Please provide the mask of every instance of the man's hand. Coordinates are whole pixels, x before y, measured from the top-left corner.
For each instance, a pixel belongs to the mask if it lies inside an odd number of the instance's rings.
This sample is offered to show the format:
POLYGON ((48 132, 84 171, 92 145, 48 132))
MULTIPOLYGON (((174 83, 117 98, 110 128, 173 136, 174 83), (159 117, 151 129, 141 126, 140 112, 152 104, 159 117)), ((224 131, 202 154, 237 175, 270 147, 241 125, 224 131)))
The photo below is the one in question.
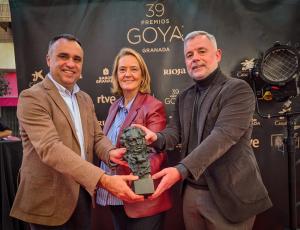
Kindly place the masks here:
POLYGON ((164 191, 168 189, 181 179, 181 175, 178 170, 174 167, 169 167, 167 168, 166 168, 153 175, 152 174, 152 179, 157 179, 162 178, 159 184, 154 193, 150 196, 149 197, 150 201, 152 199, 154 199, 161 195, 164 191))
POLYGON ((121 165, 126 166, 128 167, 128 163, 127 162, 123 160, 123 157, 126 152, 126 148, 115 148, 117 149, 113 149, 109 151, 110 158, 110 162, 111 161, 114 163, 121 165))
POLYGON ((133 124, 131 125, 139 128, 140 128, 144 131, 146 135, 145 138, 147 145, 151 144, 157 140, 157 136, 155 132, 153 132, 144 126, 143 126, 139 124, 133 124))
POLYGON ((138 179, 138 177, 137 176, 129 175, 117 175, 111 176, 104 174, 100 179, 98 184, 120 199, 130 203, 136 202, 144 200, 144 196, 138 195, 135 194, 130 188, 127 183, 138 179))

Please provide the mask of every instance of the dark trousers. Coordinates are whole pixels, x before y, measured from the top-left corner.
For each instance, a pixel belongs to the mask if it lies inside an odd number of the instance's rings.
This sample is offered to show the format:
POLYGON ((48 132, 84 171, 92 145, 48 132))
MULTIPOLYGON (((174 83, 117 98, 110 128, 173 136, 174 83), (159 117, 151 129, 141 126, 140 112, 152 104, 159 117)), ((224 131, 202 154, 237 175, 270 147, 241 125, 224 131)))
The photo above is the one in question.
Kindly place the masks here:
POLYGON ((139 218, 131 218, 126 215, 123 205, 120 205, 116 206, 110 206, 110 207, 112 213, 114 228, 116 230, 142 230, 140 229, 147 230, 162 230, 164 221, 165 212, 160 213, 152 216, 139 218))
POLYGON ((91 198, 87 191, 81 187, 80 186, 80 191, 78 200, 77 205, 74 211, 74 212, 70 218, 65 224, 58 226, 50 226, 35 224, 30 224, 30 226, 31 230, 87 230, 91 229, 91 198))
POLYGON ((232 223, 225 219, 223 215, 220 212, 214 201, 211 196, 209 190, 196 189, 188 185, 187 185, 185 189, 183 200, 183 212, 185 227, 186 230, 251 230, 253 226, 255 220, 255 216, 252 217, 242 222, 236 223, 232 223))

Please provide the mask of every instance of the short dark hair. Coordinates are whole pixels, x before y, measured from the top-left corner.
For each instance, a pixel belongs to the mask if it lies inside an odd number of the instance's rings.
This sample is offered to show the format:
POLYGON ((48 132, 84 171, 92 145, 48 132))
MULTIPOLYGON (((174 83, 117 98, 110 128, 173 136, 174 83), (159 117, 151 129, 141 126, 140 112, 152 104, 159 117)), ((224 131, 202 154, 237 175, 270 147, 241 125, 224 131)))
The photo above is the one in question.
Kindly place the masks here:
POLYGON ((52 46, 57 40, 62 39, 60 38, 66 39, 70 41, 74 41, 78 43, 80 46, 81 47, 82 47, 81 43, 78 38, 71 34, 63 33, 64 34, 60 34, 52 38, 49 43, 48 50, 49 51, 52 46))

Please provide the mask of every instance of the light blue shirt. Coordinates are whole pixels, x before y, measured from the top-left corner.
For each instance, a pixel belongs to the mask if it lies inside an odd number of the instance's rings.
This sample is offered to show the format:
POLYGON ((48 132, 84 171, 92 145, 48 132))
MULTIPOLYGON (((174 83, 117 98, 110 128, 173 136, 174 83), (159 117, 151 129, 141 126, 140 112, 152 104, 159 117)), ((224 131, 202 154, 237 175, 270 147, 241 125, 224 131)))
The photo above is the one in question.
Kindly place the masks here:
POLYGON ((118 111, 115 118, 113 123, 108 132, 107 136, 111 141, 113 145, 116 145, 119 132, 121 127, 124 122, 129 110, 130 110, 133 100, 132 100, 128 103, 126 107, 124 106, 123 101, 124 100, 121 100, 118 106, 118 111))
POLYGON ((67 89, 54 80, 50 73, 48 75, 49 78, 54 84, 58 90, 61 96, 65 102, 68 108, 75 127, 77 137, 80 145, 81 153, 81 158, 85 160, 86 160, 86 155, 84 149, 84 138, 81 120, 80 112, 77 100, 76 95, 80 90, 79 85, 75 84, 72 92, 71 92, 67 89))
MULTIPOLYGON (((120 102, 118 106, 118 111, 114 120, 114 121, 109 130, 107 136, 111 141, 113 145, 116 145, 120 129, 123 124, 135 98, 134 98, 127 104, 126 108, 124 105, 123 98, 120 102)), ((109 205, 123 205, 123 201, 119 199, 111 194, 106 190, 102 188, 98 188, 96 200, 97 204, 104 206, 109 205)), ((112 170, 103 162, 101 162, 100 167, 109 175, 115 175, 116 173, 112 170)))

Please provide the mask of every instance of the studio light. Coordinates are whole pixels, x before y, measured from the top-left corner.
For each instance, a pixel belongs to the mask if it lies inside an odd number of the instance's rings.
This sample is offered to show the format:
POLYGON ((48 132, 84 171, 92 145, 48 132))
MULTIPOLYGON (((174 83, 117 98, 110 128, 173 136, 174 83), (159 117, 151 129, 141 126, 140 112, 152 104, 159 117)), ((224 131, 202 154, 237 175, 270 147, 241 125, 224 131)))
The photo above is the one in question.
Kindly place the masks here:
POLYGON ((275 42, 273 46, 265 51, 259 58, 247 60, 241 63, 242 67, 242 70, 238 72, 237 76, 242 79, 246 80, 251 86, 259 100, 283 102, 292 97, 298 96, 300 94, 299 85, 299 51, 294 47, 287 45, 282 45, 278 42, 275 42))
POLYGON ((262 61, 260 67, 260 77, 267 82, 273 85, 282 86, 296 78, 299 72, 299 55, 296 49, 290 46, 286 45, 281 45, 280 43, 276 42, 273 47, 267 50, 263 56, 262 61))
MULTIPOLYGON (((286 122, 286 135, 284 143, 284 148, 288 156, 289 203, 290 223, 291 229, 297 229, 297 223, 299 202, 297 202, 296 189, 296 165, 300 164, 300 159, 296 163, 295 148, 295 128, 296 120, 300 115, 300 110, 292 108, 292 99, 300 95, 299 84, 299 49, 288 45, 281 45, 278 41, 258 58, 247 59, 241 62, 242 69, 237 72, 236 76, 241 79, 245 80, 252 88, 256 97, 256 112, 260 117, 268 119, 273 118, 285 118, 286 122), (261 112, 259 107, 265 103, 269 103, 272 101, 281 102, 282 106, 281 111, 272 113, 261 112), (262 101, 262 103, 258 103, 258 101, 262 101)), ((274 106, 275 110, 278 106, 274 106)))

